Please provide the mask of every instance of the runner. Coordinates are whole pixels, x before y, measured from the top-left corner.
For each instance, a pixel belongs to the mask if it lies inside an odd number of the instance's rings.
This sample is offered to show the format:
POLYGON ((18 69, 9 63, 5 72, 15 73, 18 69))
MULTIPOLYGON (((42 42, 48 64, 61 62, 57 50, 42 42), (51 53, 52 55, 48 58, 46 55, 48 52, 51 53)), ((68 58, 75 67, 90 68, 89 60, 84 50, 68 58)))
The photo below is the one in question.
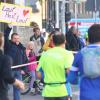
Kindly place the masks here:
MULTIPOLYGON (((60 30, 55 29, 55 30, 51 32, 46 42, 43 47, 43 50, 46 51, 49 49, 54 47, 55 46, 53 42, 53 35, 56 34, 62 34, 58 31, 60 30)), ((68 83, 67 81, 66 86, 68 92, 68 96, 69 100, 73 99, 72 98, 72 91, 71 86, 69 82, 68 83)), ((67 78, 67 77, 66 76, 66 78, 67 78)))
POLYGON ((55 33, 59 34, 59 30, 60 29, 56 28, 48 35, 48 39, 47 39, 45 44, 43 46, 43 50, 46 51, 49 49, 54 47, 53 40, 52 38, 55 33))
POLYGON ((44 100, 68 100, 66 99, 68 95, 66 88, 66 73, 68 73, 68 72, 73 60, 73 56, 72 52, 68 51, 65 50, 65 36, 62 34, 54 34, 53 36, 53 40, 55 47, 50 49, 44 53, 43 54, 41 58, 40 57, 39 65, 37 69, 37 74, 39 78, 42 78, 42 72, 41 74, 42 70, 44 74, 44 84, 45 84, 42 95, 44 98, 44 100))
POLYGON ((100 24, 95 24, 89 28, 88 33, 89 45, 81 50, 75 57, 72 67, 70 71, 70 73, 68 79, 71 83, 76 84, 78 83, 78 76, 79 74, 81 78, 80 83, 80 100, 100 100, 100 24))

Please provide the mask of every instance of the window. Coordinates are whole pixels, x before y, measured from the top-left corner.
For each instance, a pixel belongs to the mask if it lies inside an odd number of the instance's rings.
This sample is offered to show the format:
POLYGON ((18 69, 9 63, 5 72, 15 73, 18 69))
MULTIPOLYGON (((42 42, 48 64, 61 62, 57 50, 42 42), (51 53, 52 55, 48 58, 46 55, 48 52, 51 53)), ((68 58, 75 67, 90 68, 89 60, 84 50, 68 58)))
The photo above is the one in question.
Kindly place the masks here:
POLYGON ((25 6, 29 6, 33 8, 32 9, 33 13, 36 12, 40 11, 39 10, 37 6, 37 2, 40 0, 25 0, 25 6))

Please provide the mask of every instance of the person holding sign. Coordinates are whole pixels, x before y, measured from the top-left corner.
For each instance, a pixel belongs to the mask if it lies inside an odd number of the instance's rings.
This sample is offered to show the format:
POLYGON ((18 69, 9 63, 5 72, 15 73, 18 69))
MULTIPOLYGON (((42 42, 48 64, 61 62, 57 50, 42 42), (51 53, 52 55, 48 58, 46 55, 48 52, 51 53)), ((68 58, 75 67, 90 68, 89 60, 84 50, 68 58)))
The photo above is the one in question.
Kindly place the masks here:
MULTIPOLYGON (((5 45, 3 46, 5 46, 4 50, 5 54, 9 55, 12 59, 13 61, 13 66, 19 65, 23 64, 27 62, 27 57, 25 52, 25 48, 20 42, 20 37, 18 33, 13 33, 11 36, 11 40, 8 39, 10 32, 12 28, 11 29, 11 24, 10 27, 9 25, 5 31, 5 35, 4 33, 5 39, 5 45)), ((21 71, 22 73, 23 68, 15 68, 14 70, 13 68, 14 77, 20 80, 22 80, 22 76, 21 71)), ((13 90, 14 100, 20 100, 20 90, 15 86, 13 86, 13 90)))

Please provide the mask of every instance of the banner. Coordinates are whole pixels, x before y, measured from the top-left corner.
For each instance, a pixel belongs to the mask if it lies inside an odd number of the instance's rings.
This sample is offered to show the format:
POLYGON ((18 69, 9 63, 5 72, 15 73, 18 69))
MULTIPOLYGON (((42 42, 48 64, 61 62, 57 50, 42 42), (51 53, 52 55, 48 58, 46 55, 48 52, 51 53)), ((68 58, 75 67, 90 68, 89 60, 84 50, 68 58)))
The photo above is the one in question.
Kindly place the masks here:
POLYGON ((0 22, 3 22, 12 24, 18 26, 29 26, 30 24, 31 19, 32 9, 29 7, 15 5, 13 4, 1 3, 0 8, 0 22))

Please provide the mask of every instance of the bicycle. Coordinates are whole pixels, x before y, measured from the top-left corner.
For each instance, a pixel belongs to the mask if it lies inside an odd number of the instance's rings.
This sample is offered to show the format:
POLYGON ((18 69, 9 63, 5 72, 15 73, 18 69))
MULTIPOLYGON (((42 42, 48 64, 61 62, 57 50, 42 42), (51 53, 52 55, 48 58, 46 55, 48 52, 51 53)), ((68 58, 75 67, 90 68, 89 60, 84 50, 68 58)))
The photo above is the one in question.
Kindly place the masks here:
MULTIPOLYGON (((25 95, 31 91, 31 90, 29 86, 31 79, 31 77, 28 71, 27 74, 26 72, 23 76, 22 74, 22 81, 23 81, 25 85, 25 89, 22 91, 21 92, 22 95, 25 95)), ((33 88, 37 88, 38 95, 39 93, 40 95, 43 89, 43 82, 39 80, 35 80, 34 85, 33 83, 33 88)))

